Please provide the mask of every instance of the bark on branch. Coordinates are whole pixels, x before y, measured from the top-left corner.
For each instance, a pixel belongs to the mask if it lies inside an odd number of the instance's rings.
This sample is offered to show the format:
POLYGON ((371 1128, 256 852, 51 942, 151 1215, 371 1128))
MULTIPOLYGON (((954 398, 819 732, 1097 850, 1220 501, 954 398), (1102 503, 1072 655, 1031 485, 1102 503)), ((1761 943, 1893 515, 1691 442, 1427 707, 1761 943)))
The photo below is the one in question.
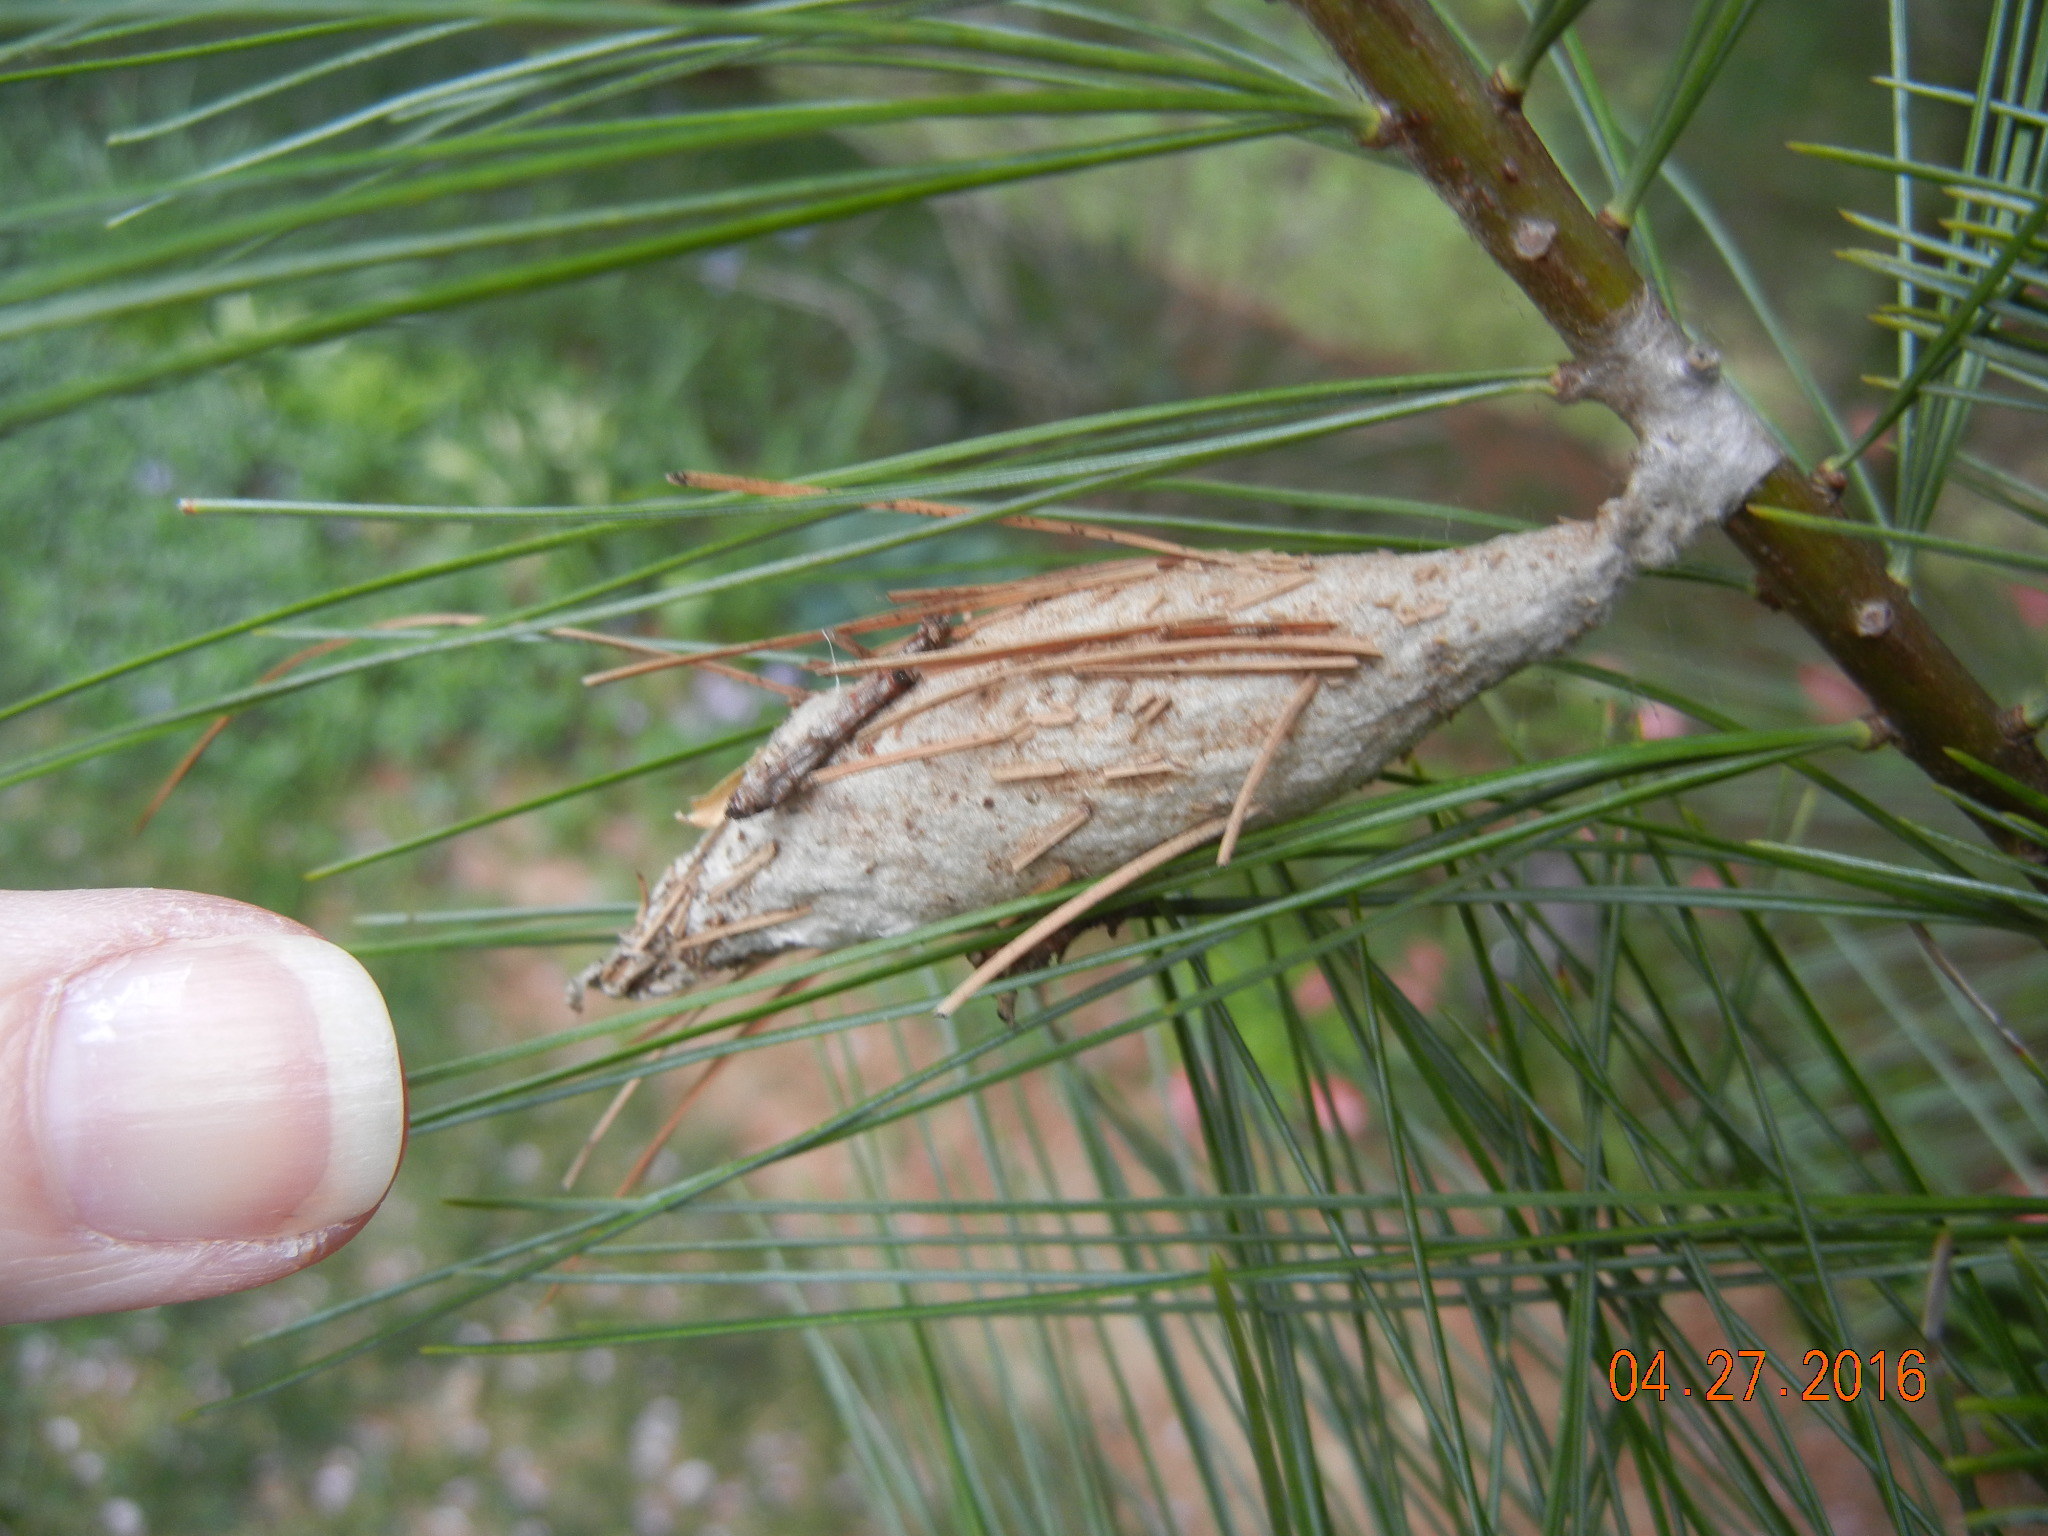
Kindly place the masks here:
MULTIPOLYGON (((1839 518, 1839 488, 1817 481, 1778 453, 1762 423, 1718 377, 1718 359, 1689 345, 1628 258, 1621 241, 1578 196, 1513 99, 1486 78, 1425 0, 1294 0, 1387 115, 1378 145, 1402 150, 1571 348, 1575 360, 1560 374, 1565 395, 1601 399, 1630 423, 1642 441, 1629 485, 1609 514, 1683 501, 1681 524, 1718 520, 1757 570, 1757 597, 1799 621, 1871 700, 1898 748, 1935 780, 1997 810, 2032 816, 2031 807, 1962 765, 1958 753, 1988 764, 2021 783, 2048 792, 2048 766, 2029 733, 2016 729, 1890 574, 1877 544, 1755 518, 1745 505, 1770 505, 1839 518)), ((2048 863, 2044 850, 1987 821, 1979 823, 1998 847, 2034 863, 2048 863)), ((1670 515, 1645 526, 1673 526, 1670 515)))

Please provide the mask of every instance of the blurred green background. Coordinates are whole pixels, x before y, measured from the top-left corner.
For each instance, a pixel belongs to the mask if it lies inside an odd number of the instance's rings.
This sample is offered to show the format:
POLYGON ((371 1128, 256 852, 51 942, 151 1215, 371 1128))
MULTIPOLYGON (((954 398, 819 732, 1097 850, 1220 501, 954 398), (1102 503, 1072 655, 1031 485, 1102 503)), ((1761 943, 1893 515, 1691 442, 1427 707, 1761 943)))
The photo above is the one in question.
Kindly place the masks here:
MULTIPOLYGON (((659 492, 665 471, 690 467, 777 476, 1054 415, 1352 372, 1548 360, 1556 351, 1517 294, 1487 268, 1420 184, 1392 170, 1292 143, 1251 146, 769 240, 240 366, 0 440, 0 697, 357 575, 467 547, 482 534, 391 525, 180 516, 180 495, 295 496, 396 502, 600 502, 659 492)), ((398 1349, 354 1362, 250 1407, 193 1414, 227 1390, 238 1345, 315 1307, 475 1249, 493 1228, 446 1195, 551 1187, 595 1111, 584 1101, 422 1140, 369 1230, 323 1267, 261 1294, 123 1317, 0 1332, 0 1532, 839 1533, 864 1527, 840 1437, 794 1338, 488 1362, 423 1360, 398 1349)), ((567 645, 499 648, 350 680, 237 721, 153 824, 134 824, 189 736, 0 794, 0 871, 12 885, 175 884, 235 896, 300 917, 349 943, 364 912, 628 899, 681 845, 669 815, 730 760, 656 777, 491 829, 360 876, 308 886, 302 870, 454 818, 769 717, 768 700, 707 679, 588 692, 577 684, 601 654, 567 645)), ((1773 297, 1831 384, 1885 368, 1874 281, 1833 260, 1839 202, 1875 203, 1876 182, 1799 159, 1783 143, 1806 136, 1878 143, 1886 104, 1872 6, 1847 2, 1765 6, 1681 151, 1768 274, 1773 297)), ((1611 483, 1621 450, 1594 416, 1490 409, 1340 441, 1292 460, 1296 482, 1465 502, 1539 518, 1585 508, 1611 483)), ((24 88, 11 97, 0 175, 11 203, 133 175, 173 150, 109 151, 105 134, 235 87, 236 64, 24 88)), ((413 1064, 559 1026, 562 981, 586 956, 555 951, 374 959, 413 1064)), ((1825 708, 1784 657, 1811 659, 1787 625, 1730 596, 1706 693, 1761 725, 1825 708)), ((438 584, 410 606, 530 599, 656 557, 665 534, 624 536, 544 568, 513 567, 438 584)), ((880 599, 881 575, 760 612, 754 597, 708 602, 669 632, 706 638, 767 632, 842 617, 880 599)), ((1722 279, 1691 287, 1692 317, 1729 354, 1734 370, 1799 426, 1797 397, 1758 337, 1733 316, 1722 279)), ((1608 79, 1625 84, 1679 22, 1681 7, 1595 6, 1586 36, 1608 79)), ((2001 593, 1942 605, 1951 632, 1996 689, 2029 681, 2001 593)), ((1675 677, 1694 638, 1642 600, 1590 646, 1668 658, 1675 677)), ((747 1136, 759 1102, 709 1105, 665 1155, 688 1163, 747 1136)), ((74 732, 172 699, 153 673, 32 729, 74 732)), ((216 154, 319 116, 318 91, 174 152, 216 154)), ((123 329, 53 344, 17 367, 63 369, 60 347, 168 347, 189 336, 123 329)), ((852 163, 873 146, 810 140, 751 152, 804 169, 852 163)), ((643 1100, 599 1159, 614 1177, 659 1114, 643 1100)), ((674 1294, 578 1297, 573 1304, 670 1317, 674 1294)), ((225 301, 182 323, 221 334, 255 323, 248 301, 225 301)), ((1947 47, 1966 60, 1973 7, 1924 43, 1928 74, 1947 47)), ((1528 682, 1508 696, 1540 737, 1552 694, 1528 682)), ((674 171, 701 185, 758 163, 724 156, 674 171)), ((968 539, 944 546, 966 570, 999 555, 968 539)), ((500 1328, 532 1321, 533 1298, 502 1301, 500 1328)), ((190 682, 246 681, 202 658, 190 682)))

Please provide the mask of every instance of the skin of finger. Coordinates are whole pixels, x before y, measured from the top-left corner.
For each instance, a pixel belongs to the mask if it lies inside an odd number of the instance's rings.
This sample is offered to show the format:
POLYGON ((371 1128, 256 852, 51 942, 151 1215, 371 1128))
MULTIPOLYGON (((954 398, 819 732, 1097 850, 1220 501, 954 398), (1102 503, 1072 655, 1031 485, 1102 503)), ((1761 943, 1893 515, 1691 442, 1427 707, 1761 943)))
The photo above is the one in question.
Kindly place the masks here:
POLYGON ((0 1323, 60 1317, 213 1296, 283 1277, 330 1253, 359 1231, 370 1213, 318 1232, 262 1241, 167 1243, 126 1242, 77 1229, 45 1182, 43 1162, 34 1138, 32 1096, 41 1090, 40 1044, 66 982, 104 962, 173 941, 269 934, 308 935, 310 930, 275 913, 224 898, 151 888, 52 892, 0 891, 0 1323))

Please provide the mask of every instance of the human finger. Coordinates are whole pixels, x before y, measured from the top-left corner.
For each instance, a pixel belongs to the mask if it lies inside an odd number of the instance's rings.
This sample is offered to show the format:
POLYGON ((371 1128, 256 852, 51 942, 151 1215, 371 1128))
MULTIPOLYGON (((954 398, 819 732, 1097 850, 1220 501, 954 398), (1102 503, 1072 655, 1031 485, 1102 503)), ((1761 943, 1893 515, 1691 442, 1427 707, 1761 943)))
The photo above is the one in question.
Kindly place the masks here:
POLYGON ((236 1291, 290 1274, 333 1251, 360 1230, 389 1187, 404 1143, 404 1089, 387 1011, 375 985, 353 957, 291 920, 239 902, 175 890, 0 891, 0 1323, 155 1305, 236 1291))

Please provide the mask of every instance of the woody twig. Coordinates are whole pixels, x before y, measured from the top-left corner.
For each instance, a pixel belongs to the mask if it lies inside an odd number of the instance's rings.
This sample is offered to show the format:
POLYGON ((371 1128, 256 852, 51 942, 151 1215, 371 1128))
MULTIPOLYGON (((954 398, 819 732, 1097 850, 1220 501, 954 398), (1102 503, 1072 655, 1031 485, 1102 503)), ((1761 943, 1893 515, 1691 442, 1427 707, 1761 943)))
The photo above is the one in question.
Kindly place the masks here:
MULTIPOLYGON (((1782 507, 1824 518, 1840 518, 1839 485, 1810 475, 1775 451, 1751 473, 1743 460, 1762 426, 1718 379, 1718 359, 1686 343, 1627 256, 1621 239, 1579 198, 1522 112, 1518 95, 1489 81, 1425 0, 1294 0, 1387 115, 1376 142, 1404 153, 1572 349, 1574 362, 1560 372, 1561 394, 1601 399, 1630 422, 1644 442, 1637 466, 1662 453, 1667 478, 1716 480, 1735 467, 1743 483, 1715 516, 1757 571, 1757 598, 1795 618, 1871 700, 1892 742, 1935 781, 1999 812, 2026 814, 2026 801, 1966 765, 1969 758, 2035 790, 2048 791, 2048 765, 2029 734, 2008 729, 2008 719, 1891 575, 1876 544, 1751 515, 1748 505, 1782 507), (1690 403, 1676 400, 1669 387, 1676 370, 1692 370, 1696 387, 1690 403)), ((2048 852, 1986 819, 1978 820, 1989 839, 2010 855, 2044 864, 2048 852)))

